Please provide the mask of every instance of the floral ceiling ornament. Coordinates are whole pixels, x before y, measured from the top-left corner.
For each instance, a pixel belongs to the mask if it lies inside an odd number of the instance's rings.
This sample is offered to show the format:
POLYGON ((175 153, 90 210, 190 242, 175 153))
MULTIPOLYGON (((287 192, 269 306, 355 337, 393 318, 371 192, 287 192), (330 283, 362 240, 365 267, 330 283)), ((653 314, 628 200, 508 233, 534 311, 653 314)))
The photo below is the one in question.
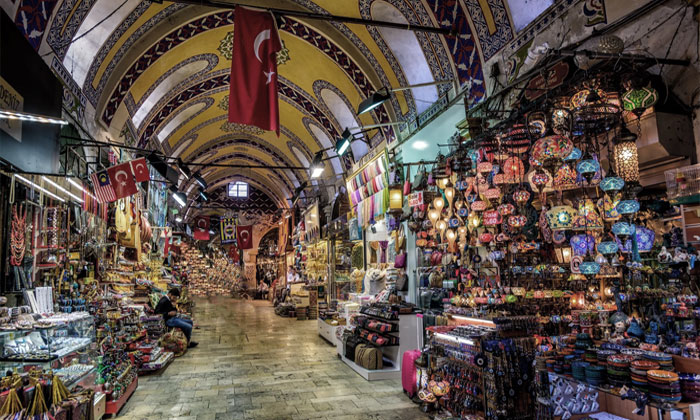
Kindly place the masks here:
MULTIPOLYGON (((233 42, 234 32, 232 31, 227 33, 225 37, 220 41, 220 44, 217 48, 221 56, 228 60, 232 60, 233 48, 233 42)), ((277 65, 282 65, 289 61, 290 59, 289 49, 285 46, 284 40, 281 40, 281 44, 282 46, 281 50, 277 53, 276 58, 277 65)))
POLYGON ((225 123, 221 125, 220 129, 225 132, 241 132, 254 135, 262 135, 265 131, 257 127, 249 125, 229 122, 225 122, 225 123))

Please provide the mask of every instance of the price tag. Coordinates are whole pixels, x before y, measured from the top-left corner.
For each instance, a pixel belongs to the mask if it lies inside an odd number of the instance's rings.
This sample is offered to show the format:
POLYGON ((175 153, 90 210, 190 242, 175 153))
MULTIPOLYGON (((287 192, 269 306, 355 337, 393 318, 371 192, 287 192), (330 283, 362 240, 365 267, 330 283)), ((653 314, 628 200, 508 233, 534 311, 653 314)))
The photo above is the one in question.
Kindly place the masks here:
POLYGON ((421 191, 410 194, 408 200, 410 208, 411 207, 415 207, 419 206, 423 204, 423 191, 421 191))

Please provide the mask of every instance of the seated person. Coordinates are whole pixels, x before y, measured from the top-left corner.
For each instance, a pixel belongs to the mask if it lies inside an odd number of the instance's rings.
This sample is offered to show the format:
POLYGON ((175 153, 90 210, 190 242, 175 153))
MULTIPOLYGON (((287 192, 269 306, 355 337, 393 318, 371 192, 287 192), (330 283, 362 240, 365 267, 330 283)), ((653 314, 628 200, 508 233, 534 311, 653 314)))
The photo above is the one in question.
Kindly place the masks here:
POLYGON ((177 311, 173 303, 180 297, 180 291, 176 288, 171 288, 167 294, 161 298, 155 308, 155 312, 163 316, 165 323, 168 327, 173 327, 181 329, 185 336, 188 342, 188 348, 193 348, 199 344, 191 340, 191 336, 193 327, 193 323, 191 320, 182 318, 177 316, 177 311))

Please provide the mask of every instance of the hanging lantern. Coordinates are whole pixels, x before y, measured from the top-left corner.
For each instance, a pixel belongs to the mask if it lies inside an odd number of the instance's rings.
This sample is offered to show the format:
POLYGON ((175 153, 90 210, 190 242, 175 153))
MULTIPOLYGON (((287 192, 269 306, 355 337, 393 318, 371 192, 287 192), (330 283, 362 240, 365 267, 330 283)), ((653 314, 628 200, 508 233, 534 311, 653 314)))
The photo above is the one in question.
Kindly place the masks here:
POLYGON ((600 169, 600 166, 597 160, 594 159, 590 154, 591 153, 586 153, 583 159, 579 161, 576 167, 577 172, 590 184, 591 180, 600 169))
MULTIPOLYGON (((643 253, 650 252, 653 246, 654 241, 655 237, 655 232, 652 230, 643 226, 637 226, 635 232, 636 240, 637 242, 638 252, 643 253)), ((624 243, 623 252, 631 252, 632 248, 632 241, 628 239, 624 243)))
POLYGON ((602 190, 607 193, 614 193, 621 190, 624 186, 625 183, 623 179, 615 174, 612 169, 607 175, 601 182, 599 185, 602 190))
POLYGON ((551 187, 551 183, 552 179, 551 177, 544 169, 538 168, 535 172, 530 175, 530 182, 533 187, 541 194, 546 187, 551 187))
POLYGON ((571 206, 564 205, 562 206, 556 206, 546 212, 546 219, 551 230, 567 230, 572 228, 574 218, 577 214, 577 211, 571 206))
POLYGON ((542 166, 547 169, 550 173, 556 173, 566 157, 572 152, 574 145, 568 137, 559 135, 551 135, 537 140, 533 145, 530 151, 531 163, 539 163, 535 166, 542 166))
POLYGON ((446 237, 449 244, 449 250, 453 251, 454 249, 454 244, 457 237, 456 232, 452 229, 448 229, 446 232, 446 237))
POLYGON ((479 200, 475 201, 471 204, 471 210, 475 212, 481 212, 485 210, 487 206, 486 202, 479 200))
POLYGON ((599 243, 597 246, 597 251, 605 255, 615 254, 618 250, 619 248, 617 242, 613 241, 606 241, 599 243))
POLYGON ((658 92, 653 87, 643 87, 641 88, 628 90, 622 97, 623 106, 626 111, 630 111, 639 118, 645 111, 655 105, 658 99, 658 92))
POLYGON ((493 169, 493 164, 487 161, 483 161, 485 162, 480 162, 477 166, 477 172, 482 173, 480 174, 486 175, 490 173, 493 169))
POLYGON ((436 230, 437 230, 440 232, 441 238, 444 238, 444 234, 446 229, 447 229, 447 222, 441 219, 442 220, 438 220, 435 226, 436 230))
POLYGON ((560 107, 553 110, 551 117, 552 127, 553 131, 557 134, 564 134, 570 132, 570 117, 571 113, 567 108, 560 107))
POLYGON ((639 160, 636 142, 637 136, 623 127, 619 135, 615 138, 614 143, 613 157, 615 170, 626 183, 639 181, 639 160))
POLYGON ((498 213, 502 216, 507 216, 512 214, 515 212, 515 208, 512 204, 508 203, 504 203, 504 204, 499 205, 497 209, 498 213))
POLYGON ((587 255, 589 252, 593 253, 595 243, 595 239, 591 235, 585 234, 579 234, 572 237, 570 242, 572 249, 574 255, 583 256, 587 255))
POLYGON ((443 190, 446 189, 450 182, 449 178, 445 177, 446 178, 441 178, 437 179, 436 184, 437 185, 439 189, 443 190))
POLYGON ((573 161, 581 159, 583 155, 582 151, 578 148, 574 147, 569 155, 563 160, 568 161, 573 161))
POLYGON ((568 246, 558 246, 554 248, 556 257, 558 264, 570 264, 572 255, 572 249, 568 246))
POLYGON ((523 215, 510 215, 508 218, 508 223, 510 227, 516 230, 518 230, 525 226, 527 222, 527 217, 523 215))
POLYGON ((439 197, 434 198, 432 204, 434 208, 438 211, 439 217, 442 213, 442 210, 444 207, 445 202, 441 196, 437 196, 439 197))
POLYGON ((619 237, 625 239, 635 233, 635 225, 625 222, 618 222, 612 225, 612 229, 613 233, 619 237))
POLYGON ((575 170, 568 165, 562 165, 556 173, 553 183, 554 189, 562 190, 566 190, 570 189, 577 188, 577 175, 575 170))
POLYGON ((527 190, 523 189, 517 189, 513 194, 513 199, 516 203, 517 204, 521 206, 525 205, 527 203, 531 196, 529 192, 527 190))
POLYGON ((494 185, 501 185, 506 183, 506 178, 505 174, 501 173, 497 173, 499 174, 494 175, 492 179, 492 181, 494 185))
POLYGON ((476 213, 470 213, 468 217, 468 228, 471 230, 477 229, 481 224, 481 220, 478 214, 476 213))
POLYGON ((399 210, 403 208, 403 192, 401 187, 396 188, 390 188, 389 195, 389 206, 391 210, 399 210))
POLYGON ((576 109, 581 108, 587 105, 592 104, 599 102, 605 102, 607 96, 605 91, 601 89, 582 89, 576 93, 571 97, 570 104, 572 108, 576 109))
POLYGON ((594 276, 600 271, 600 264, 594 261, 584 261, 579 264, 579 272, 587 277, 594 276))
POLYGON ((440 212, 439 212, 435 209, 431 209, 428 213, 428 217, 433 227, 437 224, 436 223, 440 216, 440 212))
POLYGON ((501 198, 501 192, 499 188, 490 188, 484 192, 484 197, 487 199, 494 205, 500 202, 501 198))
POLYGON ((640 205, 637 200, 623 200, 617 204, 616 208, 619 214, 623 215, 631 215, 639 211, 640 205))
POLYGON ((524 164, 519 158, 515 157, 509 157, 503 164, 503 171, 505 175, 507 181, 514 183, 520 182, 524 176, 524 164))
POLYGON ((448 205, 448 210, 450 215, 452 215, 452 205, 454 200, 455 194, 455 189, 452 187, 448 187, 444 189, 445 198, 447 199, 448 205))

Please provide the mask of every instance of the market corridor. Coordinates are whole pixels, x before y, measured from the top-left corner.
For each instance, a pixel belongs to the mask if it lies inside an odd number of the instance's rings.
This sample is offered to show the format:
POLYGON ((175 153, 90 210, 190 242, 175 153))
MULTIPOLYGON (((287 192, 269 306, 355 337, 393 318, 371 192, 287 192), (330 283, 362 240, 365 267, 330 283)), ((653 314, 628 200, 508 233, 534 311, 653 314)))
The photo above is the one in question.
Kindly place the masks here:
POLYGON ((201 345, 172 363, 162 375, 140 377, 138 388, 120 414, 119 419, 185 419, 189 420, 238 419, 404 419, 424 418, 417 406, 403 394, 400 381, 365 381, 336 357, 335 349, 317 335, 316 321, 300 321, 276 316, 271 305, 263 301, 241 301, 228 298, 214 297, 209 299, 197 298, 194 316, 200 328, 194 331, 194 337, 201 345))

